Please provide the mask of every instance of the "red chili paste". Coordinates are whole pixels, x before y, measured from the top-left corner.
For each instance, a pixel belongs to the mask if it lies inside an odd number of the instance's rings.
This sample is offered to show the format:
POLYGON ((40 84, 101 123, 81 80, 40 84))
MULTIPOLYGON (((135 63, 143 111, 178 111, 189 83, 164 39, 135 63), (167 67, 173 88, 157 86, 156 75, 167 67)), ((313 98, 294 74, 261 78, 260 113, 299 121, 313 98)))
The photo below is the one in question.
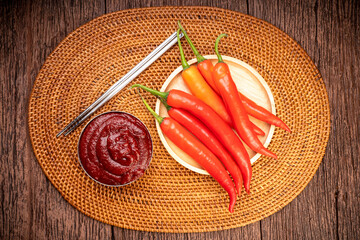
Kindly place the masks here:
POLYGON ((129 114, 121 112, 110 112, 101 115, 92 120, 85 128, 80 138, 78 150, 80 160, 83 167, 90 176, 101 183, 109 185, 123 185, 131 182, 142 176, 149 165, 152 153, 152 144, 150 134, 142 122, 133 116, 129 114))

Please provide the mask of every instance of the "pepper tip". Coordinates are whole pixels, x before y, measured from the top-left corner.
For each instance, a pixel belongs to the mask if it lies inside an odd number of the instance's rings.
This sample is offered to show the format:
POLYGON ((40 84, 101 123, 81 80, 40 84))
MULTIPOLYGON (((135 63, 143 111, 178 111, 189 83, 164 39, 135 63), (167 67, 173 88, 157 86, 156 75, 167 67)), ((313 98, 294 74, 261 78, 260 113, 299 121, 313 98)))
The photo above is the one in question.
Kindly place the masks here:
POLYGON ((234 212, 235 202, 230 202, 229 207, 229 212, 232 213, 234 212))
POLYGON ((250 181, 245 182, 247 183, 244 182, 244 186, 245 190, 247 193, 248 194, 250 194, 250 181))
POLYGON ((239 189, 236 189, 239 197, 241 196, 241 188, 237 188, 239 189))
POLYGON ((273 153, 272 153, 271 157, 275 159, 276 161, 278 159, 277 155, 273 153))

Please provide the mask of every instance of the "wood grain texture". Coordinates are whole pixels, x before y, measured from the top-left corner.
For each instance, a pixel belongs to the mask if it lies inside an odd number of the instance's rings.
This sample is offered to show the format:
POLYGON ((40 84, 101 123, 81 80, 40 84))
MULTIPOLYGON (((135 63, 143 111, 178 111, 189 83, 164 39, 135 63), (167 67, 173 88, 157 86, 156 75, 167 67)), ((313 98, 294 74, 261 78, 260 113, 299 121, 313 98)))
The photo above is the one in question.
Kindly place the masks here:
POLYGON ((88 1, 73 0, 55 1, 18 1, 0 1, 0 73, 1 97, 0 139, 1 143, 0 184, 0 239, 7 239, 253 239, 360 239, 360 157, 360 69, 360 2, 355 0, 343 1, 263 1, 249 0, 245 1, 165 0, 110 0, 88 1), (37 74, 46 58, 67 35, 81 25, 103 14, 130 8, 157 6, 164 5, 200 5, 220 7, 246 13, 267 21, 284 31, 298 42, 306 51, 319 69, 326 85, 329 97, 332 123, 330 139, 324 159, 314 178, 301 194, 281 211, 259 222, 240 228, 217 232, 184 234, 149 233, 118 228, 93 220, 78 211, 65 201, 44 175, 32 152, 27 126, 27 105, 32 86, 37 74))

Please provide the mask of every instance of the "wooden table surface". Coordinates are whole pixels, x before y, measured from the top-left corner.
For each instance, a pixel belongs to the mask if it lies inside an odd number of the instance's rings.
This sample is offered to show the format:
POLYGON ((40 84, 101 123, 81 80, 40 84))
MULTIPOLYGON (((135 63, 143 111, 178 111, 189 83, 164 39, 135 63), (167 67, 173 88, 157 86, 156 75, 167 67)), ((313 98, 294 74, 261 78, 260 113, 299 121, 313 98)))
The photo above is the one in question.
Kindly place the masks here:
POLYGON ((20 1, 14 0, 7 2, 0 0, 0 63, 1 105, 0 132, 1 148, 0 177, 0 239, 7 239, 222 239, 360 239, 360 109, 360 1, 329 1, 325 0, 305 1, 296 1, 224 0, 220 1, 192 0, 186 1, 174 0, 110 0, 88 1, 75 0, 53 1, 20 1), (27 120, 27 105, 33 83, 37 74, 48 55, 67 35, 80 26, 95 18, 104 14, 125 9, 164 5, 201 5, 221 7, 245 13, 267 21, 279 28, 296 40, 307 52, 321 72, 328 92, 331 111, 331 133, 325 156, 316 174, 304 191, 294 200, 279 212, 258 222, 236 229, 206 233, 178 234, 150 233, 117 228, 92 219, 81 213, 64 200, 42 171, 33 153, 28 133, 27 120))

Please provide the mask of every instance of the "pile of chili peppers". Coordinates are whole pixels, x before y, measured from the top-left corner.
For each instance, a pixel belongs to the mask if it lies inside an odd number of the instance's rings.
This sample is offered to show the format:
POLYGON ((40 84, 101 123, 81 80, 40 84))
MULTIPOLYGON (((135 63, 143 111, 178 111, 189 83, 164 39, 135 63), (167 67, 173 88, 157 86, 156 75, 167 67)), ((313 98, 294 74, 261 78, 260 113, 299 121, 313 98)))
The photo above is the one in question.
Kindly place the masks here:
POLYGON ((250 184, 252 173, 252 169, 249 156, 240 138, 253 150, 258 153, 277 159, 276 155, 264 147, 258 139, 258 135, 264 135, 263 131, 249 120, 249 115, 290 132, 289 128, 284 122, 267 110, 258 105, 239 92, 231 76, 229 66, 223 61, 218 49, 220 39, 228 35, 222 34, 215 40, 215 52, 218 58, 218 63, 214 66, 210 60, 204 58, 196 49, 179 20, 178 24, 179 28, 177 32, 182 68, 183 66, 182 77, 192 94, 173 89, 168 92, 162 92, 137 84, 132 86, 145 90, 158 97, 168 110, 169 117, 164 118, 155 113, 143 98, 144 104, 157 120, 163 133, 176 145, 196 161, 226 190, 230 198, 229 211, 233 212, 237 197, 240 193, 243 185, 248 195, 250 192, 250 184), (197 65, 189 65, 186 61, 179 36, 181 30, 198 60, 197 65), (236 129, 237 135, 232 129, 236 129))

